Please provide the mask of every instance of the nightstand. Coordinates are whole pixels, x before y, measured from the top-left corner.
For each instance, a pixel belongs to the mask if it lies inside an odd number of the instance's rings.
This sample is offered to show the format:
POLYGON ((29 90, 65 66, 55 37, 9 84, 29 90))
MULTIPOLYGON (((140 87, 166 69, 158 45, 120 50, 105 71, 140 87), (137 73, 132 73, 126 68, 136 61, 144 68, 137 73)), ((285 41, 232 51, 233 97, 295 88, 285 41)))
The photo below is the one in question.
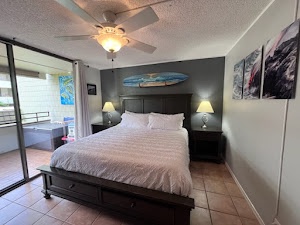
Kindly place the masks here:
POLYGON ((118 124, 119 123, 112 123, 110 124, 102 122, 98 122, 100 123, 96 123, 92 124, 92 132, 93 134, 109 128, 114 126, 118 124))
POLYGON ((205 159, 209 160, 213 160, 217 162, 217 163, 221 163, 223 160, 223 144, 222 130, 218 128, 208 128, 204 129, 200 127, 198 128, 193 128, 190 134, 191 145, 190 146, 190 154, 191 160, 205 159))

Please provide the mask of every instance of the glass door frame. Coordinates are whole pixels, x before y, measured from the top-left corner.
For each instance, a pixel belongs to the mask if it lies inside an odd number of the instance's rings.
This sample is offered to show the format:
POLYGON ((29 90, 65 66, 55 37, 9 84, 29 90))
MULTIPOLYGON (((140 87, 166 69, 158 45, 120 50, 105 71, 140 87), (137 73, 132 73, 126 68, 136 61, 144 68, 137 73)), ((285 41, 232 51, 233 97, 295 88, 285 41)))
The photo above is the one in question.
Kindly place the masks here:
POLYGON ((23 130, 21 114, 17 85, 16 74, 14 59, 13 49, 11 44, 6 44, 8 60, 9 70, 11 82, 14 105, 15 114, 17 130, 18 141, 21 157, 23 171, 24 179, 25 181, 29 180, 28 170, 27 159, 25 149, 25 143, 23 134, 23 130))
POLYGON ((16 131, 17 131, 16 135, 18 144, 18 149, 20 153, 21 169, 22 167, 23 178, 20 178, 20 180, 15 182, 0 190, 0 196, 19 186, 23 184, 27 181, 29 180, 28 169, 25 148, 22 123, 21 116, 20 106, 19 102, 17 85, 16 74, 14 62, 13 49, 11 44, 4 42, 4 43, 0 41, 0 43, 5 45, 6 47, 6 53, 9 72, 9 74, 11 86, 13 101, 14 109, 14 114, 16 126, 16 131))

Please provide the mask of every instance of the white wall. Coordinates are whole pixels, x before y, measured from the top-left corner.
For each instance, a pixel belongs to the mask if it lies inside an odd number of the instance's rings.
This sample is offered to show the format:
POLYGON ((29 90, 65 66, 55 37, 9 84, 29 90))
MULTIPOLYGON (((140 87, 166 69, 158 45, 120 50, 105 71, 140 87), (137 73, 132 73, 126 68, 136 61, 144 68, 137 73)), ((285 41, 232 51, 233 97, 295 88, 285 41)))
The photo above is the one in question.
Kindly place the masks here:
MULTIPOLYGON (((35 112, 49 111, 51 121, 62 121, 64 117, 74 117, 74 105, 62 105, 60 102, 60 97, 58 75, 52 75, 46 74, 45 79, 25 77, 17 76, 18 85, 18 89, 21 109, 22 113, 35 112)), ((88 67, 85 67, 86 73, 86 82, 88 83, 95 84, 97 88, 97 95, 88 95, 89 103, 89 108, 91 123, 94 123, 102 121, 102 102, 101 87, 100 70, 88 67)))
POLYGON ((88 95, 89 107, 89 108, 91 123, 95 123, 103 121, 102 120, 102 103, 101 86, 100 71, 97 69, 86 67, 86 82, 91 84, 95 84, 96 86, 97 91, 97 95, 88 95))
POLYGON ((63 121, 63 117, 74 117, 74 105, 62 105, 60 100, 59 79, 58 80, 59 75, 52 75, 46 74, 45 79, 17 76, 17 80, 18 88, 19 98, 21 113, 44 112, 49 111, 50 113, 50 119, 52 122, 57 121, 63 121))
MULTIPOLYGON (((60 105, 60 99, 58 79, 58 75, 47 75, 47 79, 43 79, 18 77, 18 88, 21 108, 22 112, 50 111, 52 121, 62 121, 63 117, 66 116, 74 117, 74 106, 64 105, 60 105)), ((89 103, 89 111, 91 120, 91 124, 102 121, 102 102, 100 76, 100 71, 97 69, 86 67, 86 79, 87 83, 96 84, 97 90, 97 95, 88 95, 89 103)), ((0 154, 6 152, 13 150, 18 149, 17 133, 15 125, 10 127, 2 127, 0 130, 1 143, 0 148, 0 154)))
MULTIPOLYGON (((285 121, 284 118, 287 100, 268 100, 264 99, 254 100, 232 100, 233 70, 234 65, 249 54, 254 50, 265 43, 294 21, 296 0, 275 0, 270 6, 238 42, 226 57, 225 68, 224 90, 223 129, 227 138, 226 161, 235 174, 246 193, 263 220, 267 224, 271 224, 277 212, 276 208, 278 198, 281 158, 283 142, 285 121)), ((297 215, 296 211, 300 211, 300 187, 299 189, 300 180, 295 181, 296 161, 300 154, 300 150, 296 151, 296 142, 297 126, 294 125, 297 118, 297 109, 300 110, 300 92, 295 100, 290 101, 284 159, 281 202, 280 207, 279 219, 283 225, 293 225, 300 224, 300 215, 297 215), (299 197, 294 199, 293 204, 286 208, 286 204, 290 204, 292 195, 299 197), (293 194, 286 194, 292 191, 293 194), (292 211, 295 211, 292 217, 292 211)), ((300 82, 298 82, 298 91, 300 91, 300 82)))
MULTIPOLYGON (((283 225, 288 224, 300 224, 300 186, 299 165, 300 154, 299 141, 299 133, 300 121, 299 117, 300 107, 300 78, 299 80, 300 72, 300 65, 298 65, 298 79, 295 99, 289 100, 289 104, 287 118, 286 137, 283 157, 282 176, 280 194, 279 202, 278 221, 283 225)), ((299 5, 297 14, 297 18, 300 18, 300 5, 299 5)))

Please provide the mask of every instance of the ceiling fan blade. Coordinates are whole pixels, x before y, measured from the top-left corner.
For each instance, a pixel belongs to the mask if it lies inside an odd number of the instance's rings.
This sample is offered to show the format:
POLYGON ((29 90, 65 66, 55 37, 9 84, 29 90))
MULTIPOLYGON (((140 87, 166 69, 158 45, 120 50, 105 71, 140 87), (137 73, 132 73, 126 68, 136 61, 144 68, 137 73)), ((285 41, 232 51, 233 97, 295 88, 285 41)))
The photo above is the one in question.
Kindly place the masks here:
POLYGON ((107 53, 107 59, 112 59, 116 58, 116 53, 108 52, 107 53))
POLYGON ((58 36, 54 37, 65 41, 69 41, 82 40, 86 40, 92 38, 93 38, 94 35, 78 35, 76 36, 58 36))
POLYGON ((136 40, 126 37, 129 41, 129 42, 126 46, 138 49, 138 50, 151 54, 156 50, 156 47, 146 44, 142 42, 140 42, 136 40))
POLYGON ((151 7, 147 7, 147 8, 136 14, 117 26, 116 28, 120 28, 124 29, 127 34, 144 27, 153 23, 159 20, 159 18, 151 7))
MULTIPOLYGON (((143 8, 155 5, 160 4, 167 2, 173 1, 175 0, 163 0, 156 2, 145 5, 140 6, 135 8, 128 9, 121 11, 115 13, 116 15, 127 12, 143 8)), ((93 0, 95 1, 97 0, 93 0)), ((100 1, 102 0, 98 0, 100 1)))
POLYGON ((77 15, 87 22, 90 23, 95 26, 95 25, 99 25, 100 23, 90 15, 86 12, 73 1, 71 0, 56 0, 56 2, 57 2, 77 15))

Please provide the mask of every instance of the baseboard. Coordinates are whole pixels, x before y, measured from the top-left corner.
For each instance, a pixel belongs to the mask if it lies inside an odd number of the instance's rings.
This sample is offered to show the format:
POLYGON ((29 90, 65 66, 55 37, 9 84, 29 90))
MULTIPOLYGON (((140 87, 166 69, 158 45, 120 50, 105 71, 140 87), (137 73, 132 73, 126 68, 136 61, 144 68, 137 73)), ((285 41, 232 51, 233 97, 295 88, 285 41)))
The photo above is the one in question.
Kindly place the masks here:
POLYGON ((271 224, 274 225, 281 225, 279 221, 275 218, 273 223, 271 224))
MULTIPOLYGON (((235 175, 227 163, 226 161, 225 164, 231 175, 235 181, 238 187, 246 200, 250 206, 250 207, 252 210, 257 219, 260 224, 261 225, 265 225, 264 221, 262 219, 252 203, 244 190, 237 179, 235 175)), ((278 225, 280 225, 279 222, 278 225)))

